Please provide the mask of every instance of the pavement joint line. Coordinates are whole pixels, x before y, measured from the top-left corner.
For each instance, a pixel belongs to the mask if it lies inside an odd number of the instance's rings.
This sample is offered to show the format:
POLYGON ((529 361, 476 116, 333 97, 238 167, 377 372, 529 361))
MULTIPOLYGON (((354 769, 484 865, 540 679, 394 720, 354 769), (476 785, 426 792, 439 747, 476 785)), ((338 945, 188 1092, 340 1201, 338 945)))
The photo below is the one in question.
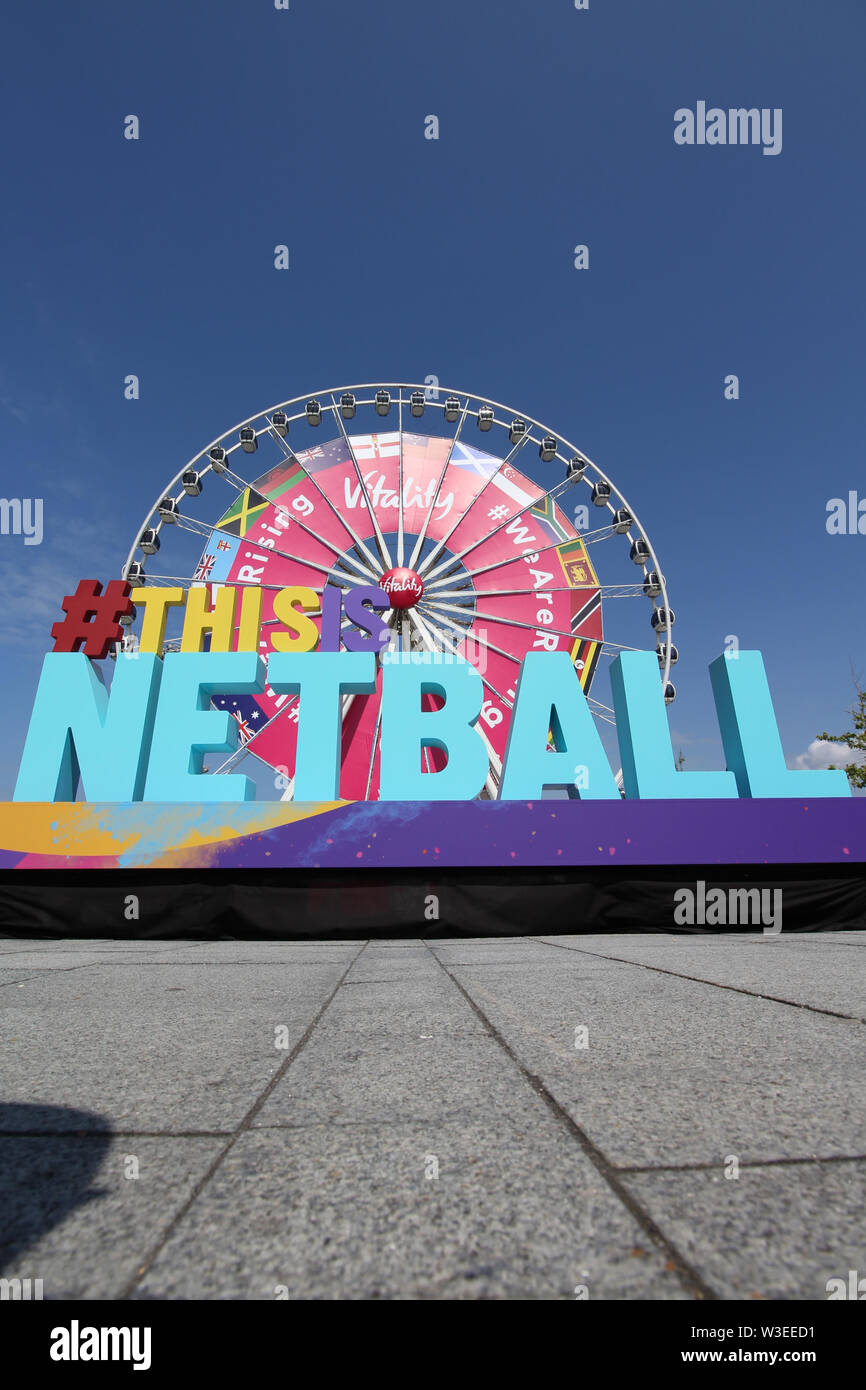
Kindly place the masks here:
MULTIPOLYGON (((258 1133, 269 1131, 339 1131, 348 1130, 377 1131, 387 1129, 418 1129, 429 1130, 431 1122, 429 1118, 409 1116, 391 1120, 375 1117, 368 1119, 336 1119, 289 1122, 274 1121, 257 1125, 253 1132, 258 1133)), ((435 1123, 439 1125, 458 1124, 464 1122, 468 1114, 475 1118, 479 1114, 477 1107, 464 1107, 452 1110, 443 1108, 437 1111, 435 1123)), ((498 1118, 499 1112, 491 1111, 491 1121, 498 1118)))
POLYGON ((366 940, 349 963, 299 1039, 231 1134, 228 1140, 193 1187, 192 1191, 168 1222, 159 1238, 146 1253, 136 1272, 119 1293, 118 1301, 129 1299, 158 1256, 241 1136, 249 1132, 253 1121, 265 1103, 309 1041, 314 1031, 340 989, 347 974, 368 945, 366 940))
POLYGON ((448 961, 449 967, 471 967, 481 965, 488 969, 492 967, 497 967, 501 965, 525 965, 528 963, 526 959, 521 959, 505 961, 485 961, 482 959, 477 958, 470 961, 448 961))
MULTIPOLYGON (((732 944, 751 947, 819 945, 825 948, 829 946, 866 947, 866 929, 852 928, 846 934, 863 940, 847 940, 831 939, 831 932, 787 930, 776 934, 767 934, 756 929, 746 934, 733 931, 709 929, 699 932, 648 929, 644 931, 551 932, 545 937, 528 937, 527 941, 540 941, 555 945, 546 938, 551 936, 595 940, 604 938, 640 940, 644 946, 666 949, 674 944, 706 947, 716 949, 732 944)), ((476 943, 484 938, 472 938, 476 943)))
MULTIPOLYGON (((778 1166, 808 1166, 866 1162, 866 1154, 860 1155, 841 1155, 789 1157, 747 1160, 740 1160, 739 1165, 740 1169, 759 1169, 778 1166)), ((625 1175, 673 1172, 707 1171, 712 1172, 717 1171, 723 1166, 719 1161, 711 1162, 696 1161, 678 1164, 640 1165, 618 1165, 616 1171, 625 1175)))
MULTIPOLYGON (((404 1044, 421 1040, 418 1034, 414 1034, 407 1029, 399 1031, 392 1031, 385 1029, 367 1029, 346 1031, 341 1026, 338 1034, 327 1034, 332 1038, 337 1036, 359 1042, 384 1038, 398 1039, 404 1044)), ((461 1031, 454 1028, 431 1036, 434 1041, 451 1041, 456 1040, 481 1041, 495 1036, 485 1031, 461 1031)))
MULTIPOLYGON (((108 960, 91 962, 86 965, 63 967, 46 967, 35 965, 20 968, 30 973, 44 976, 69 972, 78 970, 102 968, 106 966, 124 965, 130 968, 174 968, 185 965, 194 966, 197 970, 203 966, 223 968, 258 966, 271 970, 280 963, 260 959, 256 960, 230 961, 223 962, 219 961, 131 961, 121 962, 108 960)), ((300 961, 288 960, 283 963, 287 969, 296 967, 338 965, 340 961, 300 961)), ((0 987, 7 985, 16 981, 0 981, 0 987)), ((14 966, 4 967, 0 963, 0 970, 5 968, 14 969, 14 966)))
POLYGON ((345 988, 358 987, 366 985, 383 984, 400 984, 405 982, 405 978, 386 979, 346 981, 345 988))
MULTIPOLYGON (((16 967, 26 970, 28 973, 27 980, 33 975, 49 975, 65 973, 71 973, 81 970, 94 969, 105 962, 90 962, 85 964, 63 967, 58 966, 52 967, 31 966, 27 967, 16 967)), ((16 981, 0 981, 0 988, 9 986, 15 983, 24 983, 27 979, 16 981)), ((12 965, 9 969, 16 969, 12 965)), ((5 968, 0 965, 0 969, 5 968)))
POLYGON ((866 1018, 794 1000, 783 998, 744 987, 705 979, 659 966, 612 956, 578 947, 562 946, 533 937, 541 945, 557 949, 639 968, 695 983, 699 983, 715 988, 822 1015, 866 1025, 866 1018))
POLYGON ((114 947, 119 951, 125 949, 131 951, 150 949, 172 949, 181 950, 187 947, 206 945, 214 945, 213 941, 194 942, 176 938, 125 937, 117 938, 53 937, 49 938, 35 937, 8 936, 0 937, 0 941, 14 942, 8 953, 39 950, 48 951, 55 949, 71 952, 77 950, 84 951, 114 947))
POLYGON ((616 1168, 558 1101, 540 1077, 532 1073, 516 1054, 468 992, 430 948, 438 964, 492 1034, 499 1045, 530 1087, 545 1103, 553 1115, 577 1142, 601 1176, 652 1242, 664 1253, 686 1292, 697 1300, 715 1301, 720 1297, 706 1282, 620 1179, 616 1168))
MULTIPOLYGON (((277 962, 260 959, 225 961, 150 961, 126 962, 134 966, 146 966, 152 968, 164 968, 170 966, 194 965, 197 970, 203 967, 230 968, 241 966, 261 966, 273 971, 275 965, 284 964, 286 968, 294 968, 298 966, 317 966, 340 965, 342 961, 310 960, 277 962)), ((93 963, 99 966, 112 965, 117 962, 101 961, 93 963)), ((41 969, 47 974, 46 967, 28 967, 34 969, 41 969)))
POLYGON ((816 946, 821 946, 826 949, 829 946, 839 946, 851 949, 862 949, 866 948, 866 941, 849 941, 829 940, 827 941, 815 940, 810 937, 795 942, 799 945, 816 946))
POLYGON ((218 1130, 130 1130, 101 1128, 88 1130, 0 1130, 0 1140, 12 1138, 43 1139, 118 1139, 148 1137, 161 1138, 204 1138, 229 1137, 235 1132, 227 1129, 218 1130))

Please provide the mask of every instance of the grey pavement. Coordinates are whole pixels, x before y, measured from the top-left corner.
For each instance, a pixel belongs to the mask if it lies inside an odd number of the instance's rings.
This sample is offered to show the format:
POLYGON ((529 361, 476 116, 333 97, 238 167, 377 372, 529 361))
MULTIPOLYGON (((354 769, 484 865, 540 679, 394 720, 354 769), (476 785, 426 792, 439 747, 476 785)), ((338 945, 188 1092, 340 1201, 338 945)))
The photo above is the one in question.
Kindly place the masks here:
POLYGON ((866 1268, 866 931, 765 936, 592 935, 385 941, 0 941, 0 1274, 41 1279, 47 1299, 826 1299, 826 1281, 866 1268))

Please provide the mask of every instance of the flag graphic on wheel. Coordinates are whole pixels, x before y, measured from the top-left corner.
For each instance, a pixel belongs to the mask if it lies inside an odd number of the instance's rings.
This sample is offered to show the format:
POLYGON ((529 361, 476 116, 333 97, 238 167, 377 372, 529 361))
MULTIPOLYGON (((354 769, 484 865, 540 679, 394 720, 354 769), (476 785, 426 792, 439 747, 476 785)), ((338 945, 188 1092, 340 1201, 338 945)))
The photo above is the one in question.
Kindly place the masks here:
POLYGON ((209 580, 215 563, 215 554, 205 554, 195 569, 193 576, 194 581, 200 582, 209 580))

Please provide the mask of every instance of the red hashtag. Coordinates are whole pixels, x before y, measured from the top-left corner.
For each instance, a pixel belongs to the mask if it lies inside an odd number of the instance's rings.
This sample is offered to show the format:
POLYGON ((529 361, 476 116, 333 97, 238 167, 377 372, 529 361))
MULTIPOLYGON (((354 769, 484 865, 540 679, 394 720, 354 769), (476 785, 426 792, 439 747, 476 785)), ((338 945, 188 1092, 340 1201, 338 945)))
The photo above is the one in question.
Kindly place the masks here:
POLYGON ((120 640, 123 632, 119 620, 121 616, 131 616, 135 610, 130 598, 131 584, 121 580, 110 580, 103 596, 101 583, 96 580, 80 580, 74 595, 64 596, 61 606, 67 616, 52 625, 51 634, 55 640, 53 650, 57 652, 76 652, 84 642, 83 649, 85 656, 104 660, 111 645, 120 640))

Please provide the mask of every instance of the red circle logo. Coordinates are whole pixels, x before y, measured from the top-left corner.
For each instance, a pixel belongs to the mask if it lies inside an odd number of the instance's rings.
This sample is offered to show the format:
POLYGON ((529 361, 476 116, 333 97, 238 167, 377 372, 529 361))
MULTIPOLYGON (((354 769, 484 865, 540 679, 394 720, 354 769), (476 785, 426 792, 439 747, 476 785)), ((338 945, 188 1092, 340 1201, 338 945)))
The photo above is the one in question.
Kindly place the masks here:
POLYGON ((395 567, 388 571, 379 581, 379 585, 388 596, 393 609, 404 609, 414 606, 422 597, 424 590, 423 581, 415 571, 406 567, 395 567))

